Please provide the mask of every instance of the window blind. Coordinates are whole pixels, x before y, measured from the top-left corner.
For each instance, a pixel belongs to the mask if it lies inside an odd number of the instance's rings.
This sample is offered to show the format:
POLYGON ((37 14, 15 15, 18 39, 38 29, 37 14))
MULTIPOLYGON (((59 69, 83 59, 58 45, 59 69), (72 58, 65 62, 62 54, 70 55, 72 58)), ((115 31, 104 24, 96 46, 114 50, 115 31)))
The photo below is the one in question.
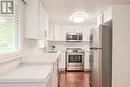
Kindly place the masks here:
POLYGON ((11 15, 7 14, 8 15, 4 14, 5 15, 1 14, 0 17, 0 54, 2 53, 11 52, 15 50, 18 50, 23 48, 23 26, 24 22, 23 24, 24 14, 24 2, 21 0, 12 0, 14 3, 14 14, 9 14, 11 15))

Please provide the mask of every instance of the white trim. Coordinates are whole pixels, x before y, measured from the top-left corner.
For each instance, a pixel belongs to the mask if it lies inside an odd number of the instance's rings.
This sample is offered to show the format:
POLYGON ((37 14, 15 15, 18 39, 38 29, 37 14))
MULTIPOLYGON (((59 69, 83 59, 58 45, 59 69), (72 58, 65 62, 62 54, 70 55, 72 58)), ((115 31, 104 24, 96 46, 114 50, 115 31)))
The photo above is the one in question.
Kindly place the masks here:
MULTIPOLYGON (((21 57, 23 57, 23 51, 22 53, 23 49, 22 50, 23 46, 23 41, 22 43, 23 39, 23 23, 22 22, 24 21, 22 20, 24 15, 23 12, 24 14, 24 6, 22 2, 22 0, 18 1, 20 0, 16 1, 16 2, 18 9, 15 10, 19 12, 16 12, 17 15, 15 16, 18 17, 16 16, 20 17, 16 20, 11 22, 15 22, 16 23, 15 27, 17 27, 17 32, 18 30, 19 32, 20 37, 19 35, 18 38, 19 36, 18 41, 20 38, 20 42, 19 40, 17 44, 21 44, 19 46, 21 47, 17 47, 20 49, 9 50, 11 51, 5 52, 0 53, 0 63, 6 62, 9 61, 20 58, 21 57), (21 24, 19 24, 20 22, 21 24)), ((16 29, 14 29, 15 30, 16 32, 16 29)))
POLYGON ((48 14, 48 5, 46 0, 41 0, 42 3, 44 7, 48 14))
POLYGON ((29 0, 21 0, 26 4, 27 4, 29 0))
POLYGON ((0 55, 0 63, 6 62, 9 61, 16 59, 20 59, 18 58, 23 57, 23 53, 22 50, 16 50, 14 51, 9 53, 1 54, 0 55))

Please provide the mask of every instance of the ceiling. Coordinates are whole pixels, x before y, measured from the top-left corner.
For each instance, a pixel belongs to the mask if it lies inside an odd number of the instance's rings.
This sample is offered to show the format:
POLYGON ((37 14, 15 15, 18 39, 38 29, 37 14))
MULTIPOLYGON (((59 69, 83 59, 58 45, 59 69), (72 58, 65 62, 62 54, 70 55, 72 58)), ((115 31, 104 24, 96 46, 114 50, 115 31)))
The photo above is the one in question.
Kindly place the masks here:
POLYGON ((96 19, 97 15, 101 13, 101 11, 102 11, 112 5, 112 3, 117 4, 121 3, 126 4, 128 4, 129 3, 130 5, 130 0, 43 0, 46 8, 47 8, 49 15, 49 20, 51 23, 66 24, 73 24, 70 20, 70 16, 75 12, 82 11, 86 12, 88 15, 87 25, 88 24, 92 24, 96 23, 96 19))

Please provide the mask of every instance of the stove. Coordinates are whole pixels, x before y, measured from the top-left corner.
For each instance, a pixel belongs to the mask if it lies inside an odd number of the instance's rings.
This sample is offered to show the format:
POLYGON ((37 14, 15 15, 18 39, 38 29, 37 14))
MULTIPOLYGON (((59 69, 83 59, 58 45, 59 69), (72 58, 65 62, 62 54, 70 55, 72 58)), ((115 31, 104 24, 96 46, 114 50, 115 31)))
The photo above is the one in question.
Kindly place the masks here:
POLYGON ((71 71, 84 70, 84 50, 80 48, 67 48, 66 51, 66 69, 67 71, 71 71))

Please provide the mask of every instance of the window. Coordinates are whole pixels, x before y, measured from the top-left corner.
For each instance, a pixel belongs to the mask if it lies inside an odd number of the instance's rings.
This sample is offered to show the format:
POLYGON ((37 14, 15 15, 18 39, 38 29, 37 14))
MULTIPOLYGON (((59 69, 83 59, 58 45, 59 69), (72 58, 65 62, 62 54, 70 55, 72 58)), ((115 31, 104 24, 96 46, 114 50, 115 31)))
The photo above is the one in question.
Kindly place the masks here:
POLYGON ((14 14, 12 14, 8 15, 10 14, 5 15, 7 14, 2 15, 1 13, 0 18, 0 54, 3 53, 7 52, 11 52, 15 50, 21 49, 22 45, 22 38, 23 22, 23 11, 24 13, 23 9, 24 10, 23 6, 24 8, 22 0, 13 0, 14 2, 14 14))

